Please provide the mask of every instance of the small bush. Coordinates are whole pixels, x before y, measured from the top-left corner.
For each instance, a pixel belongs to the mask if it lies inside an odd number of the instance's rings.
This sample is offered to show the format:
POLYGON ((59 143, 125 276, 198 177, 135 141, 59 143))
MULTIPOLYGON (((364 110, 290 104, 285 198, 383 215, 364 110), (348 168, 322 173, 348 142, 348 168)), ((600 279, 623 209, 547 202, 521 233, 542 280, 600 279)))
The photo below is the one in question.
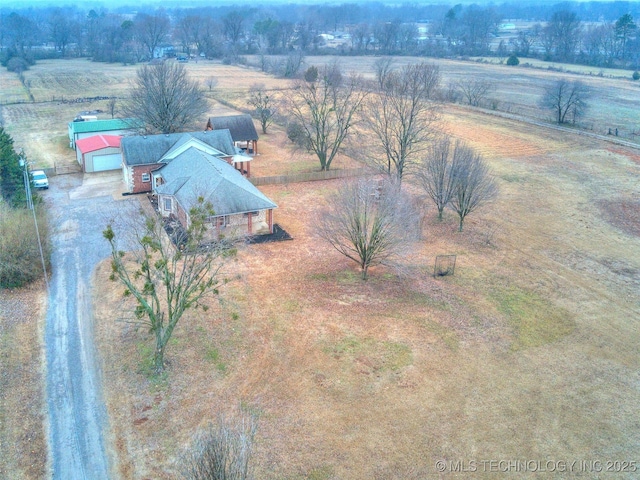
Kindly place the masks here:
POLYGON ((305 81, 312 83, 317 81, 319 74, 317 67, 313 66, 311 66, 305 71, 304 76, 305 81))
POLYGON ((633 72, 632 77, 633 80, 636 81, 640 79, 640 72, 636 70, 636 71, 633 72))
POLYGON ((508 58, 506 64, 509 66, 515 66, 519 65, 520 62, 518 58, 515 54, 511 54, 508 58))
POLYGON ((287 126, 287 136, 297 147, 305 149, 309 149, 308 140, 304 128, 300 123, 296 122, 290 122, 287 126))
POLYGON ((189 480, 244 480, 250 477, 250 461, 257 424, 256 416, 244 416, 235 422, 229 421, 224 417, 220 416, 216 425, 211 424, 209 428, 195 437, 189 451, 184 454, 181 460, 182 477, 189 480))
POLYGON ((29 69, 29 64, 24 58, 18 57, 14 57, 9 60, 8 61, 6 66, 8 71, 20 73, 29 69))
MULTIPOLYGON (((42 277, 43 273, 42 265, 32 211, 24 208, 12 208, 0 200, 0 239, 0 288, 16 288, 21 287, 42 277)), ((38 227, 46 263, 48 269, 49 250, 47 224, 42 206, 39 206, 37 212, 38 227)))

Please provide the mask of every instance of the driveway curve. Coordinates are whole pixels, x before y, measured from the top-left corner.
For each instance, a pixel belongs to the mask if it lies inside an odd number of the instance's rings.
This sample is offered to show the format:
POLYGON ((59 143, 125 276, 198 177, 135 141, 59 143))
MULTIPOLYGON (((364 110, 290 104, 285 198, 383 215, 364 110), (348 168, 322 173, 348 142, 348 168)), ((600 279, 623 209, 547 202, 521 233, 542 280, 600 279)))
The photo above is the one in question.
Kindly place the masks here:
POLYGON ((110 254, 109 245, 102 237, 106 217, 103 212, 114 210, 123 200, 117 200, 120 176, 112 173, 89 178, 80 174, 60 176, 51 179, 49 191, 44 194, 50 210, 50 224, 52 248, 51 264, 52 268, 45 335, 47 378, 46 392, 48 409, 48 454, 51 478, 56 480, 87 479, 98 480, 110 478, 109 458, 105 446, 105 439, 108 426, 107 414, 101 391, 100 371, 93 341, 93 320, 91 286, 92 274, 96 265, 110 254))

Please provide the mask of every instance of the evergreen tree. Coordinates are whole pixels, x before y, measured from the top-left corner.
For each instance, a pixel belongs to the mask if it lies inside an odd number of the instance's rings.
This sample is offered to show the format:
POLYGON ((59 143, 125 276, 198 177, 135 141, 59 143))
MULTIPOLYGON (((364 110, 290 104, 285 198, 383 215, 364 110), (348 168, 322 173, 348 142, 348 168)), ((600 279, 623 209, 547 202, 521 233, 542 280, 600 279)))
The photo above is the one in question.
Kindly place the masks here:
POLYGON ((19 162, 19 156, 15 151, 13 145, 13 140, 9 134, 5 132, 4 128, 0 127, 0 189, 3 199, 9 204, 14 207, 26 205, 26 194, 24 186, 23 172, 19 162))

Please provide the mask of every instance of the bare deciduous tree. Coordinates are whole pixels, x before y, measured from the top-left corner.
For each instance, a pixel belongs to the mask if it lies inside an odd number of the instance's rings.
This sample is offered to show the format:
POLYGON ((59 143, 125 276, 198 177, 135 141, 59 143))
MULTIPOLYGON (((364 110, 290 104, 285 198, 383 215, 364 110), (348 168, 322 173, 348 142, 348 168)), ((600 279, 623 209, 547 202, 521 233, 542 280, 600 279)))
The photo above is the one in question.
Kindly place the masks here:
POLYGON ((364 100, 366 93, 361 87, 362 83, 359 77, 354 76, 344 79, 337 64, 333 64, 322 69, 319 79, 315 82, 298 81, 293 89, 288 91, 285 95, 285 106, 284 110, 289 112, 299 129, 300 136, 298 144, 303 146, 319 158, 321 170, 329 170, 332 162, 340 150, 355 121, 355 115, 364 100))
POLYGON ((419 165, 416 173, 416 177, 419 184, 435 204, 438 211, 438 219, 442 221, 444 209, 450 202, 455 191, 456 184, 454 175, 452 175, 452 166, 453 160, 460 144, 456 143, 453 154, 451 156, 451 140, 447 135, 430 145, 425 161, 419 165))
POLYGON ((374 62, 374 70, 376 78, 378 89, 382 91, 385 87, 390 74, 393 72, 393 57, 382 57, 374 62))
POLYGON ((207 86, 209 91, 211 91, 218 85, 219 81, 217 77, 213 76, 208 76, 205 81, 205 85, 207 86))
POLYGON ((334 195, 329 198, 327 207, 320 216, 318 224, 318 235, 334 247, 338 252, 360 265, 362 280, 367 280, 368 270, 371 266, 392 263, 395 259, 400 258, 417 234, 419 223, 417 215, 405 193, 400 189, 400 185, 387 178, 380 181, 370 178, 366 178, 344 183, 334 195))
POLYGON ((255 84, 250 89, 250 95, 249 104, 255 108, 255 114, 259 120, 261 125, 262 133, 267 134, 268 126, 272 123, 275 112, 273 105, 273 99, 266 90, 264 84, 255 84))
POLYGON ((244 29, 245 15, 237 10, 233 10, 225 15, 222 19, 224 29, 224 33, 227 39, 231 41, 232 44, 237 44, 244 35, 244 29))
POLYGON ((170 22, 168 17, 164 14, 154 15, 139 14, 135 21, 136 31, 136 35, 141 44, 145 46, 147 50, 149 58, 153 58, 155 49, 161 45, 168 37, 170 30, 170 22))
POLYGON ((112 273, 110 279, 124 284, 124 297, 132 297, 136 300, 135 322, 148 328, 154 339, 153 369, 155 373, 161 373, 164 369, 165 350, 176 326, 187 310, 208 307, 203 302, 207 297, 217 295, 219 286, 222 282, 221 270, 229 250, 227 245, 220 244, 208 249, 199 248, 207 230, 206 219, 214 214, 210 205, 201 200, 189 211, 191 223, 186 232, 184 247, 179 249, 168 243, 161 221, 154 217, 146 217, 143 228, 129 225, 127 231, 134 231, 132 242, 136 244, 138 250, 129 255, 120 250, 112 224, 108 225, 102 235, 110 243, 112 256, 112 273))
POLYGON ((116 105, 117 107, 117 99, 116 97, 112 97, 108 100, 107 107, 109 112, 112 118, 113 119, 117 110, 116 105))
POLYGON ((466 101, 470 106, 479 106, 482 101, 487 97, 488 93, 492 90, 493 86, 488 80, 462 80, 456 83, 466 101))
POLYGON ((123 110, 128 117, 135 118, 144 122, 148 131, 156 131, 162 133, 175 133, 201 118, 207 111, 207 102, 199 87, 198 82, 189 79, 187 72, 182 64, 170 62, 164 62, 156 65, 145 65, 138 69, 132 88, 128 102, 123 106, 123 110))
POLYGON ((561 61, 571 61, 576 55, 580 41, 582 30, 582 23, 575 12, 567 10, 558 10, 553 13, 547 24, 542 31, 544 47, 548 56, 554 56, 561 61))
POLYGON ((449 206, 459 215, 459 231, 462 231, 466 216, 492 200, 497 196, 498 190, 496 183, 490 174, 489 168, 483 158, 472 149, 461 143, 457 143, 455 149, 451 169, 451 174, 455 185, 453 194, 449 206))
POLYGON ((401 181, 407 170, 416 163, 432 138, 435 131, 434 127, 439 118, 439 109, 433 98, 440 81, 440 74, 437 66, 424 63, 408 65, 399 71, 392 71, 388 62, 380 61, 376 67, 378 76, 377 83, 380 88, 371 95, 363 112, 365 123, 376 139, 376 143, 371 146, 371 150, 366 156, 368 161, 386 173, 401 181))
POLYGON ((589 94, 588 88, 581 81, 571 81, 564 79, 560 79, 552 85, 546 88, 540 102, 540 106, 554 111, 555 120, 559 124, 567 123, 570 119, 573 123, 584 114, 587 108, 587 102, 589 94))
POLYGON ((223 416, 219 416, 218 421, 216 425, 211 424, 207 430, 196 436, 189 451, 183 456, 181 461, 184 478, 190 480, 244 480, 248 478, 254 438, 257 428, 257 422, 255 417, 243 417, 233 424, 223 416))
POLYGON ((304 62, 304 52, 296 50, 287 55, 285 59, 284 64, 282 75, 286 78, 291 78, 295 77, 298 73, 304 62))

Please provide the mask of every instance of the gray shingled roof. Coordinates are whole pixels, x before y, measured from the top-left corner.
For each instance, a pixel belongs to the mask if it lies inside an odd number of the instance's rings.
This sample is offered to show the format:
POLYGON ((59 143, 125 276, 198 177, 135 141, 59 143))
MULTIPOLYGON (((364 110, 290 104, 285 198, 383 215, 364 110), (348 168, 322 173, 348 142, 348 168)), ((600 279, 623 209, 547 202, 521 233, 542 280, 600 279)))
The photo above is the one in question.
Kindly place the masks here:
POLYGON ((245 141, 258 140, 258 135, 252 117, 248 114, 241 115, 226 116, 214 117, 210 117, 209 122, 214 131, 224 129, 229 129, 234 142, 245 141))
POLYGON ((188 211, 197 198, 201 196, 212 203, 216 215, 230 215, 274 208, 278 207, 234 168, 226 162, 195 148, 191 147, 159 170, 166 183, 156 188, 156 193, 175 196, 184 209, 188 211))
POLYGON ((121 148, 124 162, 130 166, 157 163, 162 157, 162 156, 179 142, 183 143, 191 136, 228 155, 234 155, 236 152, 231 135, 229 130, 213 130, 208 131, 140 136, 135 136, 123 137, 121 144, 121 148))

